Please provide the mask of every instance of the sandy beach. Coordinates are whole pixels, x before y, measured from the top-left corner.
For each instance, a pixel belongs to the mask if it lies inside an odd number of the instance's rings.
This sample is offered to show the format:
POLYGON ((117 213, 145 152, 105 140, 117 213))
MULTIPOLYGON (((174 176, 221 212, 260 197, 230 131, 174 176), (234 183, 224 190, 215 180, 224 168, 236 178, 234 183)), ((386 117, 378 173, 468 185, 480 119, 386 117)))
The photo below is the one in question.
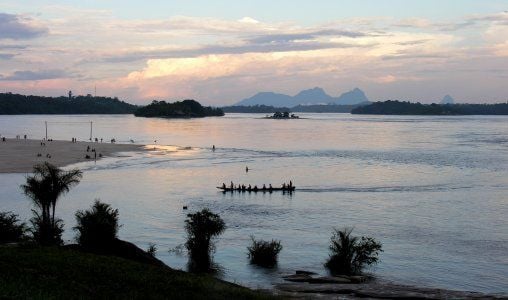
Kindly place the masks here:
POLYGON ((85 161, 93 161, 95 158, 94 152, 87 152, 88 145, 91 149, 95 149, 97 154, 97 160, 100 160, 100 154, 104 157, 114 157, 118 152, 145 151, 144 145, 128 144, 98 143, 92 142, 76 142, 56 140, 52 141, 47 141, 24 139, 6 139, 5 142, 0 139, 0 173, 28 173, 32 171, 34 165, 46 161, 58 166, 62 167, 67 165, 85 161), (85 158, 88 154, 90 159, 85 158), (40 145, 42 141, 45 145, 40 145))

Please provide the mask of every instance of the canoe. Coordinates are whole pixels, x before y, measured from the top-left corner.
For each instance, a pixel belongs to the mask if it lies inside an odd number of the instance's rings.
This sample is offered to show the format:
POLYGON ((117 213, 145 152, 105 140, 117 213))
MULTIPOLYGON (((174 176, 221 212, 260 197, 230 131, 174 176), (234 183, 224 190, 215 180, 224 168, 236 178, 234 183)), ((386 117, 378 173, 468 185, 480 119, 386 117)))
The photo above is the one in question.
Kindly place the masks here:
POLYGON ((223 191, 224 192, 232 192, 236 191, 241 192, 271 192, 276 191, 291 192, 295 191, 295 186, 291 186, 293 187, 289 187, 281 188, 283 187, 263 188, 256 188, 258 189, 250 188, 252 189, 246 188, 245 189, 226 187, 217 187, 217 189, 219 189, 223 191))

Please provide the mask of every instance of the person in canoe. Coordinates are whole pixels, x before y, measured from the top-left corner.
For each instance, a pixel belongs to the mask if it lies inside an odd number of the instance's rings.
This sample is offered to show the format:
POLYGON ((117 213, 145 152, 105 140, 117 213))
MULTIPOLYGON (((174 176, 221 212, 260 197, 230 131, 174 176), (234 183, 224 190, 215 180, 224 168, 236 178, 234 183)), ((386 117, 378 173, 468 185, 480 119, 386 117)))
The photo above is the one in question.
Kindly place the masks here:
POLYGON ((226 187, 225 182, 224 184, 223 182, 222 187, 225 191, 226 187))

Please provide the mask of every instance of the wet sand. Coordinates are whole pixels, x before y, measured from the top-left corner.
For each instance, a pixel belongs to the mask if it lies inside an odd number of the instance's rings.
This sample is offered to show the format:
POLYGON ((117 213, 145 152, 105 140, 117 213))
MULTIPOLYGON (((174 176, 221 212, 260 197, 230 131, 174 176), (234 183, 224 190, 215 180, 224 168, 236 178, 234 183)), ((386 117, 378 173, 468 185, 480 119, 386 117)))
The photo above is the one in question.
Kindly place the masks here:
POLYGON ((28 173, 32 171, 34 165, 40 163, 47 161, 57 166, 61 167, 72 164, 85 161, 94 161, 94 152, 87 152, 87 145, 96 150, 98 161, 100 153, 104 157, 113 157, 117 156, 119 152, 145 151, 144 145, 128 144, 96 143, 94 142, 78 142, 74 143, 70 141, 44 141, 45 145, 41 145, 41 140, 7 139, 4 143, 0 138, 0 173, 28 173), (90 156, 90 160, 85 158, 86 154, 90 156), (40 152, 41 156, 37 156, 40 152), (47 157, 48 153, 50 157, 47 157))

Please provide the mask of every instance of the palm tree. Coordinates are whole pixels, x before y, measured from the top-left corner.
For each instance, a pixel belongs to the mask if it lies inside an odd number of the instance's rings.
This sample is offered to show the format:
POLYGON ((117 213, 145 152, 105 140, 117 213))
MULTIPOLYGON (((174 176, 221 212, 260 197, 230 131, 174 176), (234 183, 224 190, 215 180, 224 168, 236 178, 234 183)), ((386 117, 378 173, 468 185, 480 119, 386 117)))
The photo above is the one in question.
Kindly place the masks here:
MULTIPOLYGON (((58 224, 55 218, 55 211, 58 198, 69 191, 71 187, 77 185, 80 181, 82 177, 82 171, 75 169, 69 171, 65 171, 47 162, 33 166, 33 175, 26 178, 26 184, 21 185, 24 194, 31 198, 36 206, 42 211, 35 214, 39 217, 42 224, 46 229, 53 228, 58 224)), ((46 232, 46 234, 41 234, 42 243, 48 242, 48 234, 51 232, 46 232)))

